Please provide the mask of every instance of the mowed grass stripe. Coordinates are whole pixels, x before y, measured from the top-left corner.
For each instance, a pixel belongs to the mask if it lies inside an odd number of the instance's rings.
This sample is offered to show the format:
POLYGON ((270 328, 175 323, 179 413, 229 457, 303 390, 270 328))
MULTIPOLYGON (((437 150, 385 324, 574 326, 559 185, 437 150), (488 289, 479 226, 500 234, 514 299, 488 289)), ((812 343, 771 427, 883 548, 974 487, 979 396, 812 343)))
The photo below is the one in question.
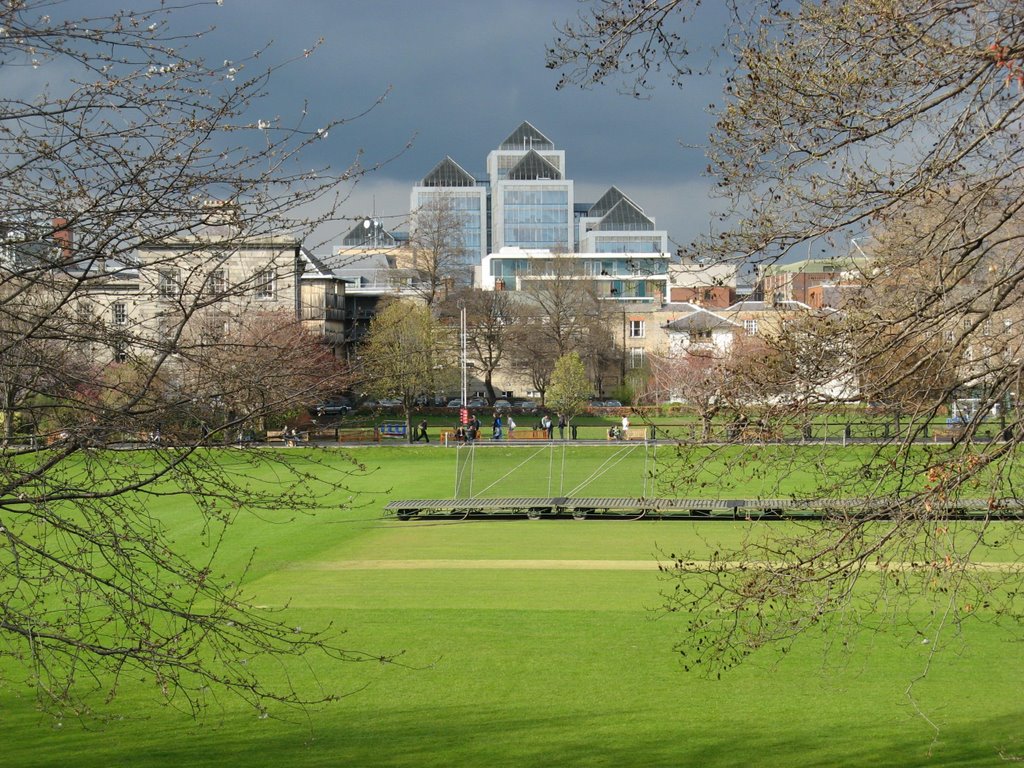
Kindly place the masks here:
MULTIPOLYGON (((152 681, 123 676, 112 705, 97 697, 117 718, 94 727, 40 716, 27 688, 2 678, 14 662, 0 663, 0 701, 5 737, 0 765, 159 768, 167 765, 326 768, 330 766, 445 768, 452 766, 700 766, 704 768, 820 766, 1001 766, 1024 754, 1020 625, 1015 618, 978 606, 979 621, 965 622, 940 643, 921 643, 934 606, 911 595, 901 619, 878 631, 868 624, 809 631, 784 656, 766 647, 719 679, 683 671, 688 662, 672 650, 686 628, 687 615, 665 615, 662 592, 673 586, 653 569, 680 556, 700 563, 743 542, 793 531, 790 523, 562 521, 406 522, 383 519, 383 504, 392 498, 452 496, 454 452, 369 447, 358 454, 370 469, 363 475, 345 475, 343 464, 323 469, 323 478, 339 486, 308 514, 239 512, 217 560, 222 578, 237 578, 252 556, 256 559, 242 581, 245 593, 275 617, 297 627, 335 627, 345 648, 399 656, 396 664, 350 664, 317 655, 303 662, 261 662, 269 681, 294 681, 344 697, 306 714, 275 706, 267 720, 227 697, 212 698, 205 722, 197 725, 174 707, 159 704, 152 681), (332 563, 425 561, 424 568, 333 568, 332 563), (599 562, 601 569, 566 567, 530 568, 529 562, 599 562), (361 507, 348 508, 344 479, 361 507), (445 561, 472 563, 474 567, 438 568, 445 561)), ((164 521, 180 547, 199 559, 209 554, 197 532, 204 521, 174 499, 139 500, 164 521)), ((1024 558, 1012 523, 995 523, 973 555, 983 564, 1024 558)), ((789 470, 764 460, 748 471, 776 476, 789 470)), ((954 523, 948 535, 972 532, 975 523, 954 523)), ((867 598, 881 577, 872 575, 861 582, 867 598)), ((753 482, 736 486, 735 497, 757 492, 753 482)), ((308 452, 298 449, 282 454, 299 463, 308 452)), ((786 482, 801 487, 805 480, 786 475, 786 482)), ((329 463, 333 455, 308 451, 329 463)), ((260 477, 272 483, 272 466, 260 477)))

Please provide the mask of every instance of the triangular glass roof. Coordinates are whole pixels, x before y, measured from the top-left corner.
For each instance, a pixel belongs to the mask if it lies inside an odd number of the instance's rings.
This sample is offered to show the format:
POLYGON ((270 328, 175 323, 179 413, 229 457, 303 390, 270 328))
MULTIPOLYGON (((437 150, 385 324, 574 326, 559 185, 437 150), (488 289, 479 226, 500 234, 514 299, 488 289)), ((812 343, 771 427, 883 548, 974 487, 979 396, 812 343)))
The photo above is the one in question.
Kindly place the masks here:
POLYGON ((588 216, 598 218, 603 216, 620 201, 626 197, 616 186, 611 186, 598 201, 591 206, 588 212, 588 216))
POLYGON ((598 230, 607 231, 649 231, 654 229, 654 222, 649 218, 633 203, 627 198, 623 198, 608 211, 602 218, 597 227, 598 230))
POLYGON ((342 245, 349 246, 391 247, 396 244, 394 236, 385 230, 380 222, 368 218, 356 224, 343 240, 342 245))
POLYGON ((556 167, 546 160, 535 151, 531 150, 509 171, 507 178, 512 180, 561 179, 562 175, 556 167))
POLYGON ((475 186, 476 182, 475 178, 455 162, 449 155, 442 160, 422 180, 421 185, 427 187, 468 187, 475 186))
POLYGON ((553 142, 528 122, 524 121, 516 130, 505 139, 499 147, 500 150, 512 150, 535 149, 551 150, 555 148, 553 142))

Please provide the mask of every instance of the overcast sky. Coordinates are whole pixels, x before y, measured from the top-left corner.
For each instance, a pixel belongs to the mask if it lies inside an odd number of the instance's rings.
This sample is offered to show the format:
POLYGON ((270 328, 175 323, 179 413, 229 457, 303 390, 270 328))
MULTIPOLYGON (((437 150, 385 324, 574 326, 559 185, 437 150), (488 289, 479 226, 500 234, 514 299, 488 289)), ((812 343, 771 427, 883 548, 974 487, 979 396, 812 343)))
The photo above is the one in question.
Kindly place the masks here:
MULTIPOLYGON (((324 42, 314 55, 276 77, 262 109, 275 110, 287 123, 307 104, 313 120, 359 114, 390 88, 386 101, 359 120, 331 133, 320 149, 335 166, 345 166, 358 148, 369 163, 386 159, 413 142, 402 155, 360 182, 342 211, 353 219, 374 213, 394 229, 404 229, 411 186, 448 153, 478 179, 485 177, 485 155, 527 119, 566 152, 567 175, 576 182, 576 202, 593 202, 612 184, 618 185, 681 244, 709 227, 711 181, 701 175, 707 163, 701 148, 711 125, 705 106, 718 98, 719 84, 709 77, 684 94, 664 81, 645 102, 619 94, 614 86, 556 91, 557 73, 545 69, 545 48, 555 36, 553 24, 575 16, 581 6, 573 0, 224 0, 223 5, 185 11, 176 23, 217 27, 200 45, 211 59, 238 58, 268 42, 273 43, 268 59, 277 60, 299 54, 322 37, 324 42)), ((318 233, 336 243, 351 224, 339 221, 336 233, 318 233)))

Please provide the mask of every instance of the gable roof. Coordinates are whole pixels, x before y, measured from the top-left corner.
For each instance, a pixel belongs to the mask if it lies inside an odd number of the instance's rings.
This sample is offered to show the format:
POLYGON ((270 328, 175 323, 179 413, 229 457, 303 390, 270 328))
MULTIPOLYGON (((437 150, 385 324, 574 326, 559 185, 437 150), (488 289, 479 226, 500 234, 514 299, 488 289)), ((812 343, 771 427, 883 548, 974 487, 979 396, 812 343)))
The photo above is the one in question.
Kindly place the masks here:
POLYGON ((696 308, 696 311, 679 318, 668 323, 664 326, 666 330, 681 332, 693 330, 711 330, 715 329, 736 330, 743 329, 741 325, 702 308, 696 308))

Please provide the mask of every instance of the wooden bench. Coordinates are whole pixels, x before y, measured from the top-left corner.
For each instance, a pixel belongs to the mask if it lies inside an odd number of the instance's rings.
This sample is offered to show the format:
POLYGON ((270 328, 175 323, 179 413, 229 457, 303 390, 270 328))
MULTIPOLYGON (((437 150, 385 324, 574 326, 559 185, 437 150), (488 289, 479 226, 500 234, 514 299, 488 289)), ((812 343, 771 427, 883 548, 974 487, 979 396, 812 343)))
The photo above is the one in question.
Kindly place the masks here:
POLYGON ((543 429, 528 429, 517 427, 514 432, 514 434, 508 439, 517 440, 547 440, 548 436, 547 431, 543 429))
POLYGON ((931 434, 933 441, 946 440, 952 441, 963 437, 965 429, 963 426, 949 426, 945 427, 936 427, 931 429, 931 434))
POLYGON ((380 433, 376 428, 370 427, 368 428, 358 428, 340 429, 336 431, 336 438, 339 443, 370 442, 380 442, 380 433))

